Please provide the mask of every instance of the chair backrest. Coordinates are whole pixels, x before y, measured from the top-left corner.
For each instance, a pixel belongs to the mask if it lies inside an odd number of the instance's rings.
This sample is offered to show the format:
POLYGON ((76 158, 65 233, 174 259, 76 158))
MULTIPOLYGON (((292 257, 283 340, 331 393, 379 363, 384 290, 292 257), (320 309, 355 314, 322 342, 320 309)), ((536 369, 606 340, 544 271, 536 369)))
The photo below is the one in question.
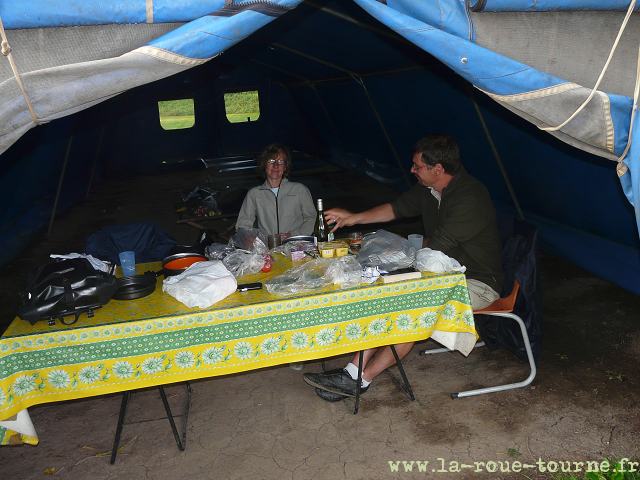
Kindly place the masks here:
POLYGON ((513 311, 516 299, 520 286, 518 282, 514 278, 514 285, 511 293, 508 297, 500 298, 492 304, 487 307, 483 309, 472 312, 475 314, 505 313, 508 313, 513 311))

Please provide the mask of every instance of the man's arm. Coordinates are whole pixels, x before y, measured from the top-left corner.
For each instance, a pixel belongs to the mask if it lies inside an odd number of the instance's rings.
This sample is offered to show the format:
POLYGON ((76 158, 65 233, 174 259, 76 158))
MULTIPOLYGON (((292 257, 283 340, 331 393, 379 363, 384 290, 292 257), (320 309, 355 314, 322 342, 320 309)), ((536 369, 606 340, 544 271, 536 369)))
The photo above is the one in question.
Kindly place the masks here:
POLYGON ((331 231, 332 232, 343 226, 351 226, 357 224, 364 224, 388 222, 396 218, 390 203, 387 203, 360 213, 353 213, 343 209, 336 208, 328 210, 324 213, 328 225, 335 224, 331 231))

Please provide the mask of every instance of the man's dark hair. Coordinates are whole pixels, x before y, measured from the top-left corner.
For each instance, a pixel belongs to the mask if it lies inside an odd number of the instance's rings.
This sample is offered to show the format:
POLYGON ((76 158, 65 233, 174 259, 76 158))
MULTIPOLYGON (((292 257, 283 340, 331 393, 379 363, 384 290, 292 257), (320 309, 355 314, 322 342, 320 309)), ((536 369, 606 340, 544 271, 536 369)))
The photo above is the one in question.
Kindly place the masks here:
POLYGON ((258 173, 262 175, 263 178, 266 178, 266 167, 268 159, 276 158, 281 150, 282 151, 285 159, 284 167, 285 167, 283 176, 288 179, 291 168, 291 153, 289 148, 283 144, 279 143, 273 143, 265 148, 258 158, 258 173))
POLYGON ((439 163, 443 166, 445 173, 452 175, 456 175, 460 170, 461 164, 459 148, 453 137, 447 134, 441 133, 436 133, 427 136, 421 139, 414 145, 413 154, 421 153, 421 159, 426 165, 433 166, 439 163))

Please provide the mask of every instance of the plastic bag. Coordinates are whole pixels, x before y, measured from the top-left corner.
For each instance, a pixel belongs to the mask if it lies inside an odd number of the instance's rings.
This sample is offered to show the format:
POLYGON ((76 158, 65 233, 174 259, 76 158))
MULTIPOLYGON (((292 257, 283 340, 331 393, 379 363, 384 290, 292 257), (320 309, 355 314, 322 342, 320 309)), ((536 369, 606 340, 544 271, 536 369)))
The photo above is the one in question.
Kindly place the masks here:
POLYGON ((230 238, 228 246, 234 248, 246 250, 254 250, 258 253, 264 254, 268 252, 267 243, 267 236, 256 228, 248 229, 239 228, 235 235, 230 238))
POLYGON ((240 278, 246 275, 259 273, 265 264, 264 254, 242 250, 238 250, 224 258, 222 261, 224 265, 236 278, 240 278))
POLYGON ((236 279, 225 267, 221 261, 208 261, 206 262, 197 262, 178 275, 171 276, 164 279, 163 284, 163 290, 190 308, 196 307, 207 308, 235 292, 237 287, 236 279))
POLYGON ((339 285, 343 288, 349 288, 357 286, 361 283, 362 277, 362 268, 354 256, 350 255, 345 255, 347 256, 340 257, 331 262, 327 268, 325 274, 325 276, 331 283, 339 285))
POLYGON ((225 244, 218 243, 214 243, 205 247, 204 251, 204 255, 210 260, 222 260, 229 255, 235 252, 235 249, 225 244))
POLYGON ((86 254, 70 253, 62 255, 52 254, 51 253, 50 258, 57 259, 65 259, 82 258, 86 258, 90 262, 94 269, 107 273, 113 274, 112 269, 114 265, 108 262, 105 262, 92 256, 93 255, 86 254))
POLYGON ((416 259, 417 269, 421 271, 426 271, 438 273, 454 271, 463 273, 466 271, 466 267, 461 265, 456 259, 449 257, 441 251, 433 250, 429 248, 423 248, 417 252, 416 259))
POLYGON ((407 240, 395 234, 382 230, 375 232, 366 234, 363 239, 361 248, 357 255, 358 262, 363 266, 376 266, 387 271, 391 271, 403 268, 411 267, 415 263, 416 250, 407 240))
POLYGON ((353 287, 361 283, 362 268, 353 257, 341 257, 336 259, 324 258, 312 260, 289 270, 282 274, 266 281, 265 286, 270 293, 281 296, 293 295, 313 292, 334 284, 338 284, 343 288, 353 287))
POLYGON ((307 254, 304 252, 317 252, 317 247, 315 243, 311 241, 298 240, 287 242, 283 247, 283 253, 293 261, 299 261, 308 258, 307 254))
POLYGON ((324 276, 325 272, 331 261, 330 259, 317 259, 305 263, 298 267, 290 269, 281 275, 269 279, 265 282, 265 286, 270 293, 283 296, 288 295, 292 295, 309 292, 323 288, 331 283, 324 276))

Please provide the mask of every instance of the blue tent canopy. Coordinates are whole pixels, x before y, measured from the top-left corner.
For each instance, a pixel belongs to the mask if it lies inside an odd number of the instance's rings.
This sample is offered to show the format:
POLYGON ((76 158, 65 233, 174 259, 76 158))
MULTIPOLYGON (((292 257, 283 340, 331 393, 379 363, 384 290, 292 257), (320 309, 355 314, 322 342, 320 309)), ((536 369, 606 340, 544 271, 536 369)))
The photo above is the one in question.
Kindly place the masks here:
MULTIPOLYGON (((588 103, 573 120, 549 134, 578 149, 614 162, 625 197, 635 209, 636 225, 640 225, 640 147, 637 140, 639 130, 631 125, 637 83, 638 40, 633 37, 640 21, 635 3, 621 0, 441 0, 437 2, 409 0, 353 0, 362 9, 357 12, 349 5, 334 6, 331 0, 273 0, 153 0, 84 2, 80 0, 27 0, 0 4, 4 59, 0 61, 0 167, 11 147, 30 129, 82 111, 131 90, 212 62, 236 65, 280 83, 305 107, 309 118, 332 109, 369 108, 366 102, 359 107, 321 98, 317 84, 332 90, 331 78, 352 78, 354 87, 341 85, 341 98, 357 102, 350 89, 363 87, 372 106, 364 72, 389 71, 403 75, 439 61, 501 106, 543 130, 563 124, 589 96, 620 32, 619 43, 604 78, 588 103), (298 23, 279 30, 272 21, 292 15, 298 23), (624 31, 619 30, 628 11, 629 23, 624 31), (269 49, 278 51, 278 62, 273 62, 269 49), (306 87, 305 93, 291 93, 298 86, 306 87), (355 55, 353 48, 359 43, 366 45, 355 55), (365 47, 370 39, 376 48, 365 47), (420 57, 415 47, 426 53, 420 57)), ((366 160, 367 174, 384 181, 403 182, 402 162, 393 145, 393 132, 385 132, 392 161, 366 160), (385 169, 394 169, 396 178, 391 180, 385 169)), ((368 146, 335 134, 345 115, 335 115, 334 124, 328 123, 326 135, 338 139, 333 152, 339 151, 339 163, 356 165, 352 152, 368 157, 368 146)), ((640 271, 635 246, 624 256, 630 278, 640 271)), ((19 211, 8 209, 4 212, 5 225, 15 224, 19 211)), ((397 84, 386 90, 389 101, 384 105, 391 114, 397 84)), ((411 80, 412 88, 428 90, 433 86, 411 80)), ((5 165, 6 176, 20 174, 5 165)))

